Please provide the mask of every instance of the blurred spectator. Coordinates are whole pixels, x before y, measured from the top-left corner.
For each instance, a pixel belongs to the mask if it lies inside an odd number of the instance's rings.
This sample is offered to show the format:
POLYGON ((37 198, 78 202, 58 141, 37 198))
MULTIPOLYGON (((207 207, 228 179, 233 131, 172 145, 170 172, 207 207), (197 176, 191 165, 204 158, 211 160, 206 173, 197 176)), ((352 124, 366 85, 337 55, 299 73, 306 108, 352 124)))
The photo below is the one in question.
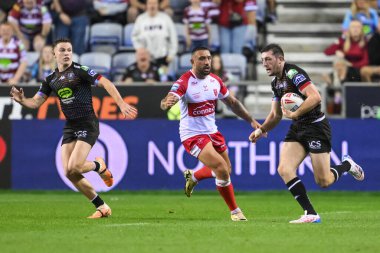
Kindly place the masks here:
POLYGON ((69 38, 72 42, 73 49, 76 54, 80 55, 85 52, 86 46, 86 28, 89 24, 89 19, 87 15, 87 10, 91 5, 90 0, 53 0, 53 7, 57 15, 55 22, 54 20, 55 28, 55 38, 69 38))
POLYGON ((9 13, 8 20, 14 27, 16 33, 19 39, 23 41, 27 50, 34 51, 40 51, 46 42, 46 38, 50 32, 52 24, 52 19, 47 7, 37 3, 37 0, 22 0, 15 4, 12 9, 9 13))
MULTIPOLYGON (((130 0, 130 5, 127 11, 127 22, 130 23, 134 23, 136 20, 137 16, 143 13, 147 10, 147 0, 130 0)), ((159 3, 159 7, 158 5, 159 10, 164 12, 170 16, 171 18, 173 15, 173 11, 170 6, 170 0, 160 0, 159 3)))
POLYGON ((257 8, 255 0, 221 0, 220 9, 219 23, 220 35, 221 49, 221 53, 236 53, 241 54, 244 44, 249 43, 251 47, 255 47, 255 43, 257 34, 255 13, 257 8))
POLYGON ((218 54, 213 54, 212 59, 211 69, 211 73, 215 74, 216 75, 221 78, 224 83, 225 83, 232 80, 229 80, 234 78, 232 78, 232 74, 228 72, 224 69, 224 65, 221 56, 218 54))
POLYGON ((126 69, 126 72, 123 76, 123 83, 129 84, 133 82, 145 82, 151 84, 155 83, 160 81, 160 77, 158 71, 158 66, 151 62, 150 55, 146 48, 140 48, 136 50, 136 62, 131 65, 126 69))
POLYGON ((15 37, 12 25, 8 22, 4 22, 6 23, 0 24, 0 83, 7 83, 10 85, 15 85, 19 83, 27 67, 26 51, 22 41, 15 37))
POLYGON ((355 20, 350 23, 350 25, 345 38, 341 38, 335 43, 326 48, 325 53, 327 55, 335 55, 336 59, 334 60, 333 71, 332 75, 325 77, 327 84, 332 88, 328 90, 329 95, 327 107, 328 114, 338 114, 341 110, 342 97, 340 88, 343 83, 348 82, 360 82, 362 79, 361 75, 364 67, 368 65, 368 61, 367 42, 364 34, 362 22, 355 20))
POLYGON ((56 66, 54 57, 53 53, 53 49, 51 45, 45 45, 41 51, 39 59, 33 65, 31 71, 31 76, 32 80, 31 81, 37 82, 41 82, 50 74, 55 70, 56 66))
MULTIPOLYGON (((133 45, 136 50, 140 48, 146 48, 156 63, 160 68, 160 73, 162 77, 167 74, 169 65, 176 55, 178 48, 178 41, 174 23, 170 17, 165 13, 159 11, 158 6, 158 0, 147 0, 147 11, 140 15, 136 20, 132 33, 132 39, 133 45)), ((165 79, 160 81, 166 81, 165 79)))
POLYGON ((335 43, 331 45, 324 51, 326 55, 334 55, 338 58, 343 58, 349 62, 351 66, 347 68, 347 73, 344 81, 361 81, 360 72, 361 68, 368 65, 368 61, 367 42, 363 30, 363 26, 361 22, 357 20, 355 20, 350 23, 346 38, 341 38, 335 43))
POLYGON ((368 43, 369 66, 364 66, 361 70, 361 75, 362 81, 366 82, 370 82, 379 81, 380 79, 380 36, 379 32, 377 32, 373 34, 368 43))
POLYGON ((363 30, 365 35, 372 35, 378 28, 378 23, 379 21, 376 9, 370 8, 369 1, 367 0, 353 0, 352 4, 351 5, 350 10, 347 11, 344 18, 342 26, 343 31, 344 35, 347 31, 352 20, 359 20, 363 25, 363 30))
POLYGON ((3 1, 5 0, 1 1, 0 2, 0 23, 1 23, 6 20, 7 15, 10 10, 11 10, 13 6, 17 1, 18 0, 11 0, 3 1))
POLYGON ((220 14, 219 6, 221 1, 222 0, 201 0, 201 7, 207 11, 209 17, 213 23, 217 23, 218 22, 218 18, 220 14))
POLYGON ((258 9, 257 8, 256 19, 260 24, 263 24, 267 22, 274 23, 275 23, 277 19, 276 8, 276 0, 256 0, 258 9))
POLYGON ((207 47, 210 43, 211 36, 210 33, 210 26, 211 20, 208 16, 208 14, 206 10, 202 8, 200 4, 200 0, 190 0, 191 5, 185 8, 184 13, 183 22, 186 26, 186 33, 185 31, 186 39, 186 45, 190 52, 195 48, 200 46, 207 47))
POLYGON ((91 17, 91 23, 97 23, 102 22, 109 21, 117 23, 124 25, 126 24, 126 12, 128 5, 128 0, 93 0, 93 5, 94 11, 91 17))

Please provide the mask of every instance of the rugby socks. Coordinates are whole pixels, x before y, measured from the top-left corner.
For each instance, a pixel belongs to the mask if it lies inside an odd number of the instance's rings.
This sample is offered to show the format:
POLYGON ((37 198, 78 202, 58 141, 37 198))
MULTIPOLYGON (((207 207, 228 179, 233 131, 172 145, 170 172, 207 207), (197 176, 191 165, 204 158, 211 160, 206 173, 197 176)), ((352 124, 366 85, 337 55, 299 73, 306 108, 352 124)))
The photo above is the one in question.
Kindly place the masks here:
POLYGON ((96 161, 94 161, 95 165, 95 169, 94 170, 95 172, 99 172, 100 167, 100 163, 96 161))
POLYGON ((307 195, 306 189, 304 185, 301 180, 297 177, 295 177, 287 183, 286 184, 287 187, 294 197, 298 202, 303 209, 307 211, 307 214, 315 215, 317 214, 312 205, 307 195))
POLYGON ((205 166, 200 169, 194 172, 193 174, 193 178, 192 178, 194 182, 200 181, 204 179, 211 178, 215 178, 215 175, 213 171, 209 168, 205 166))
POLYGON ((338 181, 338 180, 342 174, 350 170, 351 166, 351 164, 347 161, 345 161, 340 165, 331 166, 330 170, 333 174, 335 179, 334 182, 338 181))
POLYGON ((96 208, 97 208, 102 205, 104 204, 104 202, 100 197, 99 195, 95 195, 97 196, 92 200, 91 201, 94 205, 96 208))
POLYGON ((227 181, 223 180, 216 179, 216 187, 220 194, 223 198, 225 202, 228 206, 231 212, 237 209, 238 207, 235 200, 234 191, 233 186, 230 180, 227 181))

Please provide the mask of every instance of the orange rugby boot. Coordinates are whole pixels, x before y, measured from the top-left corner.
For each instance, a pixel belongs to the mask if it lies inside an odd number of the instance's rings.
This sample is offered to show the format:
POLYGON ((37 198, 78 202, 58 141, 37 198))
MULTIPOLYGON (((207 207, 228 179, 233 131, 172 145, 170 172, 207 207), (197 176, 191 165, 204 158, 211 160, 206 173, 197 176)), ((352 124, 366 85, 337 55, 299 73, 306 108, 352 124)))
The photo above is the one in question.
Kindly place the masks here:
POLYGON ((95 160, 100 164, 100 168, 98 172, 99 175, 107 186, 110 187, 112 186, 114 181, 113 178, 111 171, 107 168, 105 163, 103 159, 99 157, 95 158, 95 160))

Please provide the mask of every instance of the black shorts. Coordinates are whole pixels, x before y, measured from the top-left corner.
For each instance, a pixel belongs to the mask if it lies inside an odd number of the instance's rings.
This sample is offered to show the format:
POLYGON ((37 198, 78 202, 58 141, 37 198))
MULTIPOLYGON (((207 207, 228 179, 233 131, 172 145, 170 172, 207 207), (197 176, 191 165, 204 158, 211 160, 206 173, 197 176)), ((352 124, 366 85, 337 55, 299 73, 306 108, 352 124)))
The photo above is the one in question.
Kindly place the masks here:
POLYGON ((326 118, 321 121, 314 123, 305 124, 299 123, 293 123, 290 128, 285 138, 285 142, 299 142, 303 146, 307 153, 329 153, 331 150, 331 131, 330 124, 326 118))
POLYGON ((92 146, 95 144, 99 135, 99 123, 98 119, 95 117, 90 119, 74 120, 69 120, 67 121, 63 130, 63 136, 62 143, 61 145, 72 142, 78 140, 84 141, 92 146))

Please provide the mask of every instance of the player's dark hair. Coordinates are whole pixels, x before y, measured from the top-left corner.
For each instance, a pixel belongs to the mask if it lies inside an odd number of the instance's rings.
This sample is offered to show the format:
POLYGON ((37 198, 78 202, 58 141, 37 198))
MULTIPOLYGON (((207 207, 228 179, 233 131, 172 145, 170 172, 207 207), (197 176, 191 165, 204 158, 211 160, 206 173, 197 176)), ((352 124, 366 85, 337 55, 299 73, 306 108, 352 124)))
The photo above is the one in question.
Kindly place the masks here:
POLYGON ((68 43, 72 44, 71 40, 68 38, 60 38, 56 40, 55 40, 52 45, 53 49, 59 44, 62 43, 68 43))
POLYGON ((211 50, 207 47, 201 46, 197 47, 196 47, 192 50, 191 54, 194 55, 197 51, 201 51, 206 50, 210 52, 211 54, 211 50))
POLYGON ((261 53, 266 52, 272 51, 274 56, 278 57, 280 56, 284 57, 284 53, 283 50, 280 45, 276 44, 272 43, 274 44, 269 44, 266 46, 260 51, 261 53))

